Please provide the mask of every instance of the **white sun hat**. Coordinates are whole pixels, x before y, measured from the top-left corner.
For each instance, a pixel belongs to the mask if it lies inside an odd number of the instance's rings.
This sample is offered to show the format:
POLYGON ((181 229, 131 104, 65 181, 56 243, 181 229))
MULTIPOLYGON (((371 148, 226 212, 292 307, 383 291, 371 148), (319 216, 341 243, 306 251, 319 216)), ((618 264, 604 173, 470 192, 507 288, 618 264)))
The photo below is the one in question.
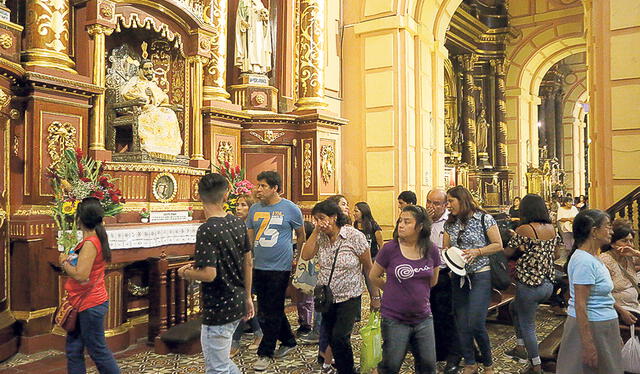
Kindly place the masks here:
POLYGON ((462 254, 464 254, 462 250, 456 247, 451 247, 443 251, 443 257, 445 262, 451 271, 460 276, 466 276, 466 268, 465 270, 466 261, 462 254))

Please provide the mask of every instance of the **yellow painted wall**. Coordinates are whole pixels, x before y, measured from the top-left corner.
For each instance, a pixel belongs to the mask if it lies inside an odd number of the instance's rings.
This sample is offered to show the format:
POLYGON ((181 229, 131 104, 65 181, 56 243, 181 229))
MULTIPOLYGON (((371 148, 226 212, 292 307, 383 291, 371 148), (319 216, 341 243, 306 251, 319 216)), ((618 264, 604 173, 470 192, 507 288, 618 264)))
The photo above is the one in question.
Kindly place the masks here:
POLYGON ((591 109, 589 116, 591 145, 590 150, 592 183, 591 188, 592 206, 606 208, 640 184, 640 169, 637 164, 640 153, 640 121, 637 116, 640 97, 640 49, 631 46, 640 45, 640 2, 620 0, 599 0, 597 1, 585 1, 589 45, 588 50, 589 74, 589 90, 591 109))

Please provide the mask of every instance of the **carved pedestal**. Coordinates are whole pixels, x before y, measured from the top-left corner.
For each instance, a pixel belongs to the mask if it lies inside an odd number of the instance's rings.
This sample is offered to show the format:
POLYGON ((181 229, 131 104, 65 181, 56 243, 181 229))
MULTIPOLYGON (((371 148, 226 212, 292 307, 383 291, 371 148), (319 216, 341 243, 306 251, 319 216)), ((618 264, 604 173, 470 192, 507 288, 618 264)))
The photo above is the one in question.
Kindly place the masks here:
POLYGON ((229 87, 233 103, 240 106, 244 110, 260 110, 264 111, 277 112, 278 108, 277 94, 279 90, 268 85, 269 81, 267 76, 254 74, 243 74, 241 77, 242 83, 238 85, 233 85, 229 87))

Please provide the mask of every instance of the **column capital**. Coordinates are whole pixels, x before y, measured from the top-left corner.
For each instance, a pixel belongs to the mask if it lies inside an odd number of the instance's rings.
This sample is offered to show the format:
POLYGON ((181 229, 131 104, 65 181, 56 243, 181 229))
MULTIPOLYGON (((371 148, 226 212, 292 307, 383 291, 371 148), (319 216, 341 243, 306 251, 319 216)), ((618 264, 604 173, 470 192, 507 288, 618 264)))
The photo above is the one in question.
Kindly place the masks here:
POLYGON ((464 71, 467 72, 473 71, 475 64, 478 60, 478 55, 476 54, 463 54, 465 55, 461 55, 457 56, 458 61, 464 71))
POLYGON ((100 24, 92 24, 86 26, 87 33, 92 37, 94 37, 97 35, 103 35, 108 36, 112 34, 114 30, 113 28, 100 24))
POLYGON ((492 67, 495 74, 500 76, 504 76, 506 74, 505 63, 508 61, 505 59, 491 59, 490 62, 491 67, 492 67))

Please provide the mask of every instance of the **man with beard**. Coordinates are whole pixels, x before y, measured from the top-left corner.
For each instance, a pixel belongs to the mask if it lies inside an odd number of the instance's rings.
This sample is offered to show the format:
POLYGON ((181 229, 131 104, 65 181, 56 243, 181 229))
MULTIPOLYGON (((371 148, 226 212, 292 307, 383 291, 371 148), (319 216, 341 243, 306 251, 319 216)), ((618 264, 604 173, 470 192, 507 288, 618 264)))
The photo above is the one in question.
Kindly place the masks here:
POLYGON ((138 75, 131 78, 127 83, 123 85, 120 91, 124 99, 137 101, 143 106, 138 119, 138 130, 141 148, 153 156, 161 158, 174 158, 181 153, 182 143, 178 119, 175 112, 171 108, 168 95, 154 81, 154 68, 151 60, 142 60, 138 71, 138 75))

